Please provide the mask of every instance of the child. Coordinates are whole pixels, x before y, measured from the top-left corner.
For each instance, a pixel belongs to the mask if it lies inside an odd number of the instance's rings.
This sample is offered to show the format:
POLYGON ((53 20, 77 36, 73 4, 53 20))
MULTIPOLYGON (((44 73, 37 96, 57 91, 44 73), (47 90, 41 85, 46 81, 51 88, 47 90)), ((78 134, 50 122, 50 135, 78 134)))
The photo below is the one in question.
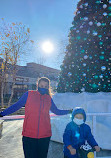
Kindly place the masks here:
MULTIPOLYGON (((88 144, 98 152, 100 151, 100 148, 94 138, 91 132, 91 131, 90 127, 86 124, 85 125, 86 118, 86 114, 83 108, 77 107, 72 113, 72 121, 69 123, 67 125, 63 135, 64 149, 64 158, 79 158, 79 155, 78 151, 80 151, 80 147, 85 144, 85 143, 87 140, 88 144)), ((84 156, 83 158, 85 158, 84 156)))
POLYGON ((73 112, 70 110, 58 110, 51 97, 50 90, 50 80, 47 78, 43 77, 41 78, 40 78, 37 84, 38 90, 34 91, 29 91, 24 94, 20 99, 18 102, 6 109, 2 112, 0 114, 1 117, 7 115, 8 115, 16 111, 25 105, 25 117, 23 127, 22 135, 23 135, 22 139, 23 143, 23 147, 25 158, 46 158, 47 156, 50 138, 52 134, 51 133, 51 126, 50 121, 49 110, 58 115, 63 115, 73 112))

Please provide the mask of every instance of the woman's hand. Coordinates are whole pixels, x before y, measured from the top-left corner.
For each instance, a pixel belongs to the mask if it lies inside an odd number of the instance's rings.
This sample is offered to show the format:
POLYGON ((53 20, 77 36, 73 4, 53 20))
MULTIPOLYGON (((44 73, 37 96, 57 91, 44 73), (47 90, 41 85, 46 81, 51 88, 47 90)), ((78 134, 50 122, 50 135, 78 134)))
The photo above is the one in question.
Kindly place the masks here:
POLYGON ((98 146, 93 147, 95 148, 96 152, 99 152, 100 151, 100 147, 98 146))
POLYGON ((72 114, 73 110, 74 109, 70 109, 69 112, 69 114, 72 114))

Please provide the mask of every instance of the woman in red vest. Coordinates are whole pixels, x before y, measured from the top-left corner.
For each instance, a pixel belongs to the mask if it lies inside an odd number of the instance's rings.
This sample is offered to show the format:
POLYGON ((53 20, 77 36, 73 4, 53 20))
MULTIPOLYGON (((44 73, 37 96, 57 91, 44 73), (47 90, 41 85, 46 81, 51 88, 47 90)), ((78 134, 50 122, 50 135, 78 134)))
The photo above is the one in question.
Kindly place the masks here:
POLYGON ((72 110, 59 110, 54 103, 51 97, 50 86, 50 81, 48 78, 44 77, 40 78, 37 84, 38 90, 34 91, 31 91, 33 90, 27 92, 21 97, 19 101, 3 111, 0 114, 1 118, 3 116, 8 115, 16 111, 22 107, 25 106, 25 119, 24 119, 22 135, 23 135, 22 139, 23 143, 23 147, 25 158, 47 158, 48 149, 51 135, 52 135, 51 130, 50 118, 49 111, 50 110, 57 115, 63 115, 67 114, 72 113, 72 110))

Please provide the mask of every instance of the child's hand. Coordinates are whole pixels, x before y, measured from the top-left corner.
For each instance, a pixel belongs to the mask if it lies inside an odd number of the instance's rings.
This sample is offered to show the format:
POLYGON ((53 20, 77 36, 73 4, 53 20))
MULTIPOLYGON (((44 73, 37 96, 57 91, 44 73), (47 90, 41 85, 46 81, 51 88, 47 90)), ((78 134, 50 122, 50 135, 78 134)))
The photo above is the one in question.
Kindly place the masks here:
POLYGON ((76 153, 76 149, 75 149, 70 145, 66 148, 68 148, 71 154, 71 155, 75 155, 76 153))
POLYGON ((100 147, 98 146, 93 147, 95 148, 96 152, 99 152, 100 151, 100 147))
POLYGON ((76 149, 73 148, 71 149, 70 150, 71 155, 75 155, 76 153, 76 149))

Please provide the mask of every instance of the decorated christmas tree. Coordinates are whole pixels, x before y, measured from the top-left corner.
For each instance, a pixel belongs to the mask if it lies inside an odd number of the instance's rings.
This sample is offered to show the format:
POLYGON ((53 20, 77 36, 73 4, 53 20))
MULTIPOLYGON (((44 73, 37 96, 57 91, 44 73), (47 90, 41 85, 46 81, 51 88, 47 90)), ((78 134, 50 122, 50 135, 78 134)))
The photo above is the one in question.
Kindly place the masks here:
POLYGON ((69 39, 69 43, 66 48, 65 56, 63 62, 61 66, 61 72, 59 77, 59 81, 57 91, 61 93, 68 92, 80 93, 84 91, 93 93, 102 91, 103 92, 111 92, 111 0, 81 0, 78 4, 74 19, 72 23, 73 26, 70 28, 69 39))

